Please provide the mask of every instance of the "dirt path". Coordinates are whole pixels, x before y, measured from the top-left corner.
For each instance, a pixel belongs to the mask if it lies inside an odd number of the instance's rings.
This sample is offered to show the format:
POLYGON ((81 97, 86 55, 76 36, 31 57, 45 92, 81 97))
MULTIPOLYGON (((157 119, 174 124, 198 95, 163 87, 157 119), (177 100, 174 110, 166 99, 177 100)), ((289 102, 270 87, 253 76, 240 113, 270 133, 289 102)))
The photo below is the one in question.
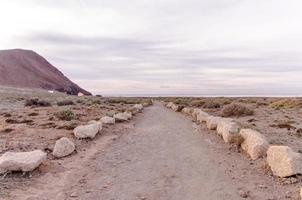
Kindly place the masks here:
POLYGON ((285 199, 285 195, 291 196, 290 186, 282 186, 264 174, 264 170, 260 169, 259 162, 250 161, 244 156, 229 149, 229 145, 224 144, 215 134, 209 134, 207 130, 193 124, 188 117, 165 108, 158 104, 145 109, 144 113, 134 120, 133 124, 126 124, 128 131, 119 137, 113 135, 99 137, 88 151, 78 153, 73 157, 67 158, 68 162, 63 167, 69 169, 62 173, 50 173, 38 179, 29 189, 14 191, 14 199, 46 199, 131 200, 216 200, 226 199, 235 200, 244 198, 262 200, 285 199))

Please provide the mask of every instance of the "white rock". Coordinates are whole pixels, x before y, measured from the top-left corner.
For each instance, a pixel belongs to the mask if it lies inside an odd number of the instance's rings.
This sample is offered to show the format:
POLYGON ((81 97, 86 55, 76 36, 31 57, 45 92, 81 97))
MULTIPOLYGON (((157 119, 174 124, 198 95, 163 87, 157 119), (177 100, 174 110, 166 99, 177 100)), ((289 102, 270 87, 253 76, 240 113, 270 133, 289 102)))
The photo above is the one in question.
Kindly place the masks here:
POLYGON ((133 107, 138 110, 141 111, 143 109, 143 105, 141 104, 135 104, 133 107))
POLYGON ((185 113, 183 114, 191 115, 193 111, 193 109, 191 108, 186 107, 184 108, 183 108, 181 112, 185 113))
POLYGON ((241 148, 250 155, 251 159, 255 160, 266 155, 267 150, 269 147, 269 145, 266 139, 262 134, 255 130, 249 129, 241 129, 239 133, 240 136, 242 137, 243 141, 241 144, 241 148))
POLYGON ((75 146, 73 142, 67 138, 65 137, 62 138, 56 141, 53 151, 53 155, 58 158, 63 157, 69 155, 75 150, 75 146))
POLYGON ((236 122, 231 119, 227 118, 222 118, 218 124, 217 127, 217 134, 221 136, 222 136, 223 140, 228 143, 237 143, 240 139, 241 136, 239 135, 240 127, 236 122))
POLYGON ((128 120, 132 119, 132 113, 130 112, 126 112, 128 111, 124 112, 124 113, 126 116, 128 120))
POLYGON ((197 116, 199 112, 203 112, 202 111, 201 109, 194 108, 196 109, 193 109, 192 114, 193 121, 197 121, 197 116))
POLYGON ((3 154, 0 158, 0 173, 3 173, 9 171, 21 171, 25 172, 32 171, 36 168, 43 162, 47 159, 47 154, 44 152, 40 150, 34 150, 36 151, 24 152, 7 152, 3 154))
POLYGON ((80 139, 87 138, 91 138, 91 139, 95 137, 98 132, 102 129, 102 123, 100 122, 92 121, 87 125, 83 125, 79 126, 74 129, 74 134, 76 138, 80 139))
POLYGON ((275 176, 283 177, 294 176, 292 175, 302 174, 302 157, 300 153, 297 153, 293 151, 290 147, 286 146, 270 146, 267 152, 267 162, 275 176))
POLYGON ((105 124, 115 124, 115 118, 107 116, 103 116, 105 117, 102 117, 100 121, 105 124))
POLYGON ((196 118, 197 122, 204 123, 202 122, 207 122, 207 118, 209 117, 209 114, 201 110, 198 112, 198 113, 196 118))
POLYGON ((94 123, 98 124, 99 128, 99 132, 97 133, 100 133, 102 129, 102 121, 98 121, 92 120, 87 123, 89 124, 96 124, 94 123))
POLYGON ((218 124, 222 119, 221 117, 209 116, 205 119, 207 119, 206 121, 206 125, 208 129, 212 130, 216 130, 218 124))
POLYGON ((168 102, 166 105, 167 108, 173 108, 171 107, 175 104, 172 102, 168 102))
POLYGON ((116 114, 112 117, 116 119, 115 120, 116 122, 120 122, 127 121, 128 120, 128 116, 124 113, 118 113, 116 114))
POLYGON ((174 104, 173 104, 171 108, 173 111, 178 112, 182 110, 183 106, 178 105, 174 104))

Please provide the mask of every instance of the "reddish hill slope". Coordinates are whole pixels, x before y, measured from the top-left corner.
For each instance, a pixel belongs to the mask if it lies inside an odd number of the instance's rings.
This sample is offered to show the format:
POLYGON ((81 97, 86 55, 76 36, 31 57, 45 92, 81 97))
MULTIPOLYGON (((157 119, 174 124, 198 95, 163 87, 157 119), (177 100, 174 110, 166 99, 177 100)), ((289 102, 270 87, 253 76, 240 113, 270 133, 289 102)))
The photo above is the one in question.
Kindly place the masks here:
POLYGON ((80 92, 86 95, 91 95, 91 94, 74 83, 64 76, 65 75, 52 65, 44 58, 33 51, 30 50, 15 49, 11 50, 0 50, 0 85, 10 86, 14 87, 33 88, 39 88, 49 90, 54 90, 71 94, 75 95, 80 92))

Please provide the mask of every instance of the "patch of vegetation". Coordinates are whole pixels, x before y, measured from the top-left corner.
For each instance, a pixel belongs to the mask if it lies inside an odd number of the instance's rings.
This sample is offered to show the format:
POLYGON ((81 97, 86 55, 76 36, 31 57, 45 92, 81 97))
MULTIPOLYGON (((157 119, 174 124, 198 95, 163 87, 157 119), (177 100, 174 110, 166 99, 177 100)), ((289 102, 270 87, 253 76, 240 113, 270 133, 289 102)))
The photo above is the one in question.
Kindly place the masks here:
POLYGON ((117 104, 135 104, 140 103, 140 101, 134 98, 111 98, 113 99, 108 99, 107 101, 108 103, 117 104))
POLYGON ((63 101, 58 101, 57 104, 59 106, 65 106, 70 105, 74 105, 74 102, 71 100, 61 100, 63 101))
POLYGON ((92 101, 92 104, 96 104, 100 105, 101 103, 102 102, 98 99, 96 99, 92 101))
POLYGON ((205 103, 205 101, 203 100, 195 100, 191 101, 190 105, 196 107, 202 107, 205 103))
POLYGON ((53 122, 46 122, 48 123, 41 124, 38 126, 45 128, 55 128, 57 125, 53 122))
POLYGON ((281 122, 283 123, 273 124, 269 126, 283 129, 292 130, 290 129, 295 129, 297 128, 291 125, 292 124, 285 122, 281 122))
POLYGON ((269 107, 276 109, 281 109, 298 108, 302 108, 302 100, 300 99, 280 99, 282 100, 278 100, 273 102, 269 104, 269 107))
POLYGON ((224 108, 222 110, 222 115, 223 117, 227 117, 236 116, 236 117, 245 116, 253 115, 254 114, 254 110, 253 110, 249 107, 243 104, 237 103, 231 103, 231 104, 224 106, 224 108))
POLYGON ((20 120, 8 118, 8 119, 5 120, 6 123, 11 124, 18 124, 25 123, 30 124, 28 123, 33 123, 33 120, 29 120, 25 119, 20 120))
POLYGON ((84 102, 84 100, 80 99, 76 100, 76 103, 81 104, 85 103, 84 102))
POLYGON ((43 100, 39 100, 38 98, 35 98, 31 99, 27 99, 25 102, 25 106, 40 107, 47 107, 51 106, 51 103, 47 101, 43 100))
POLYGON ((144 105, 151 106, 149 105, 153 105, 153 103, 151 99, 143 99, 141 103, 144 105))
POLYGON ((205 108, 212 109, 216 108, 220 108, 221 107, 220 103, 216 100, 212 99, 210 99, 206 101, 205 102, 202 107, 205 108))
POLYGON ((57 112, 53 115, 56 115, 54 116, 61 120, 68 121, 69 121, 75 118, 75 116, 73 112, 71 110, 67 109, 68 110, 62 110, 58 112, 57 112))
POLYGON ((188 101, 186 99, 182 98, 177 98, 172 101, 174 104, 187 105, 188 105, 188 101))
POLYGON ((4 113, 3 116, 6 117, 10 117, 13 116, 9 113, 4 113))
POLYGON ((62 125, 62 126, 57 127, 57 129, 74 130, 72 129, 75 129, 78 125, 78 123, 74 122, 71 123, 62 125))
POLYGON ((0 131, 3 133, 9 133, 13 131, 15 129, 8 128, 6 128, 0 131))
POLYGON ((35 112, 31 112, 33 113, 29 113, 28 116, 38 116, 39 114, 35 112))
POLYGON ((302 137, 302 128, 300 128, 296 130, 296 136, 300 138, 302 137))

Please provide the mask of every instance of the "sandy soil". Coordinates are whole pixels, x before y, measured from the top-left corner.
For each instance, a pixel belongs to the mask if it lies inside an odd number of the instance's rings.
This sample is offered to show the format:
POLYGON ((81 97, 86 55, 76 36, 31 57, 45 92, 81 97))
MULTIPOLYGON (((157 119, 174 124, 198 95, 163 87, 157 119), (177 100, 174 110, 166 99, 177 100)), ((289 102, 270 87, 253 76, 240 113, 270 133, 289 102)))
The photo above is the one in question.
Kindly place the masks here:
POLYGON ((165 199, 182 200, 187 199, 194 200, 207 199, 211 200, 230 199, 248 199, 267 200, 296 198, 297 188, 292 185, 281 185, 266 174, 261 161, 251 161, 236 150, 223 142, 218 136, 201 126, 192 123, 190 118, 167 109, 158 104, 145 109, 144 114, 139 114, 132 123, 119 124, 113 127, 109 127, 103 135, 92 141, 89 147, 78 151, 76 155, 62 159, 54 167, 51 163, 39 170, 48 172, 33 178, 24 186, 11 191, 9 199, 108 199, 123 200, 146 199, 152 200, 165 199))

